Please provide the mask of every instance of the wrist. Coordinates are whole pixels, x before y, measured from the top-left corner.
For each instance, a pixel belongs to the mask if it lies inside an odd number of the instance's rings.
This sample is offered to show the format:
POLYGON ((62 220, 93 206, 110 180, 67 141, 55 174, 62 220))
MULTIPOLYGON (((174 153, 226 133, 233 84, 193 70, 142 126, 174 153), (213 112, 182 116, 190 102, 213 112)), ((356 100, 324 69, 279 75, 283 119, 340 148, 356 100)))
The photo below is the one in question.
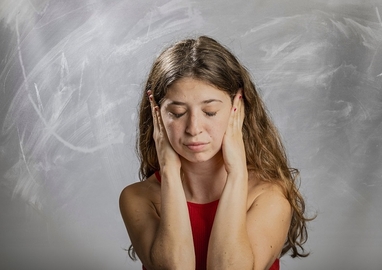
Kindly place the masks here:
POLYGON ((161 178, 172 179, 180 178, 180 168, 177 167, 179 166, 163 165, 165 166, 161 166, 160 171, 161 178))
POLYGON ((227 172, 227 179, 232 178, 236 179, 240 179, 247 180, 248 178, 248 171, 246 170, 229 170, 231 171, 227 172))

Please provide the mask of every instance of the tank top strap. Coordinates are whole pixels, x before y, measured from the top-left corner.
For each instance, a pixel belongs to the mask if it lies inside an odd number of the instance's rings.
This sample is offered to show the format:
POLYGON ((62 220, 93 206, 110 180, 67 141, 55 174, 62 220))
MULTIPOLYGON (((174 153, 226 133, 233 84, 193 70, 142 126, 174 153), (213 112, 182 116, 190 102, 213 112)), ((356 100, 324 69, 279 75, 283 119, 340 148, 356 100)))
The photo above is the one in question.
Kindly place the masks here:
POLYGON ((155 175, 158 181, 161 183, 161 177, 159 171, 155 171, 155 175))

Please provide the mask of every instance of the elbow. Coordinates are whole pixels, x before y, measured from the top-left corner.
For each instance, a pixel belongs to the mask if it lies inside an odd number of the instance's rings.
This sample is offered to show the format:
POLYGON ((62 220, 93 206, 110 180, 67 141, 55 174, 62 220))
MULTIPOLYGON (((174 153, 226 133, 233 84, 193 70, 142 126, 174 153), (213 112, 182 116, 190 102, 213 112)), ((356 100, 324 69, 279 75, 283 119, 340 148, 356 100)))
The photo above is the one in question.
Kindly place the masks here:
POLYGON ((217 269, 221 270, 226 269, 226 270, 237 269, 255 270, 260 270, 260 268, 255 268, 254 260, 252 254, 247 255, 245 254, 236 254, 235 256, 231 256, 227 254, 224 254, 227 256, 223 256, 219 258, 215 258, 211 260, 208 260, 207 265, 207 269, 209 270, 213 270, 217 269))
POLYGON ((158 248, 152 248, 150 252, 149 259, 146 267, 146 263, 144 267, 148 270, 173 270, 184 269, 195 270, 195 257, 189 256, 189 253, 185 252, 182 250, 175 251, 164 247, 158 248))

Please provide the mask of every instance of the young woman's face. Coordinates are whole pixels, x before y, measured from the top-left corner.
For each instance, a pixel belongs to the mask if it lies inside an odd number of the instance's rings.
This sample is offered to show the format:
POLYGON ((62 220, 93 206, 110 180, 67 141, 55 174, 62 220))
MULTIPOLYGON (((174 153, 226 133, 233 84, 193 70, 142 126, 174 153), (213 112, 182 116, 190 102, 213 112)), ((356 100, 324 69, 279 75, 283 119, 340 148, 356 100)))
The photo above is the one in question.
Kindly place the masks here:
POLYGON ((161 107, 161 114, 166 131, 170 142, 175 151, 181 156, 191 162, 201 162, 209 160, 217 154, 221 149, 222 141, 227 127, 232 105, 231 100, 228 94, 202 81, 189 78, 182 78, 177 81, 169 88, 161 107))

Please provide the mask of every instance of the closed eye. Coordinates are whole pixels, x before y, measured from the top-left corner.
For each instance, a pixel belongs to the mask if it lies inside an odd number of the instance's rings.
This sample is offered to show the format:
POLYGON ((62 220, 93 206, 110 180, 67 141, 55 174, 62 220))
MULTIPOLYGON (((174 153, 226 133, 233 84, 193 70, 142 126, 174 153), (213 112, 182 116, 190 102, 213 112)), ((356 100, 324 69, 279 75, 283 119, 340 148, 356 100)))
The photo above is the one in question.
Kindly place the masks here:
MULTIPOLYGON (((179 118, 186 114, 186 112, 182 113, 169 112, 171 116, 176 117, 174 118, 179 118)), ((205 114, 206 115, 210 117, 214 116, 218 113, 216 112, 204 112, 205 114)))
POLYGON ((170 112, 170 113, 173 117, 178 118, 182 117, 185 113, 178 113, 170 112))
POLYGON ((215 116, 216 114, 216 112, 203 112, 208 116, 215 116))

